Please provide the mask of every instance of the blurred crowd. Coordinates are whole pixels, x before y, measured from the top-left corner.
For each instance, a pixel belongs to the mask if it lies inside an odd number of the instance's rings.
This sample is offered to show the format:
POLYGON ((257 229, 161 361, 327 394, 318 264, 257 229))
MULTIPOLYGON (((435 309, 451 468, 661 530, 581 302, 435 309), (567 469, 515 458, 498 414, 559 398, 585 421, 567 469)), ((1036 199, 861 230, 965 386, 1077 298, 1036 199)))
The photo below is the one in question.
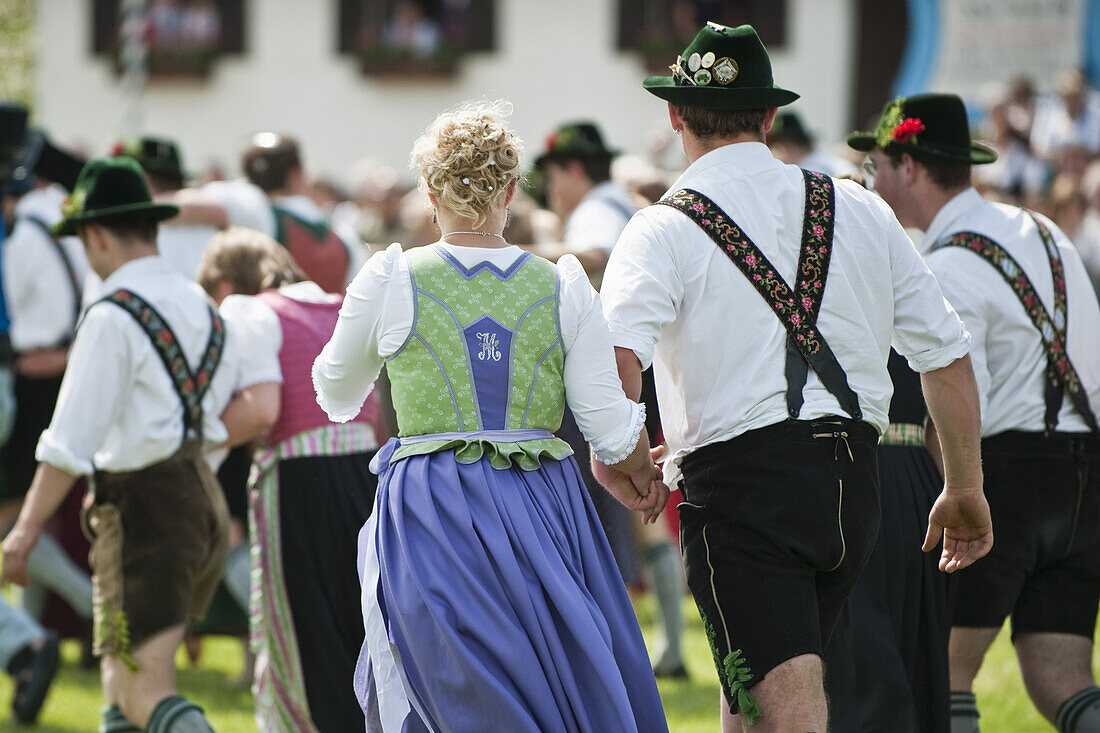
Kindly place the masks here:
MULTIPOLYGON (((159 137, 119 142, 109 154, 133 156, 143 167, 156 200, 181 205, 181 215, 161 228, 161 254, 189 278, 197 279, 205 245, 218 230, 237 225, 259 230, 278 240, 295 256, 295 245, 288 244, 287 222, 300 222, 320 246, 331 239, 336 250, 345 245, 350 253, 335 272, 324 262, 298 261, 306 275, 330 292, 340 292, 368 256, 396 242, 409 249, 440 239, 426 194, 415 187, 413 175, 367 156, 350 166, 345 180, 310 175, 309 142, 280 132, 263 132, 253 136, 239 158, 240 179, 224 174, 232 166, 210 165, 199 175, 185 168, 185 155, 200 158, 204 151, 181 151, 174 141, 159 137)), ((997 150, 998 161, 975 169, 975 185, 986 198, 1024 206, 1047 214, 1075 242, 1098 292, 1100 288, 1100 94, 1077 69, 1065 69, 1049 81, 1015 77, 988 94, 975 122, 975 136, 997 150)), ((546 120, 547 139, 526 142, 532 155, 522 189, 512 203, 504 238, 553 259, 565 253, 576 254, 597 286, 615 238, 634 211, 659 200, 687 164, 675 136, 667 127, 649 132, 645 149, 620 153, 593 123, 546 120)), ((671 676, 686 675, 679 649, 678 593, 683 590, 678 567, 667 568, 672 528, 655 533, 624 525, 629 520, 603 518, 627 584, 640 585, 643 564, 652 564, 649 586, 670 588, 677 601, 666 607, 665 646, 656 656, 655 671, 671 676)), ((39 130, 37 148, 20 152, 37 175, 18 174, 18 154, 4 198, 3 221, 9 235, 21 218, 56 216, 79 168, 78 156, 58 148, 39 130)), ((12 349, 35 379, 54 379, 54 399, 65 364, 64 353, 73 324, 65 307, 58 333, 34 332, 56 315, 18 319, 38 306, 17 303, 22 284, 18 261, 4 252, 4 287, 12 317, 12 349)), ((780 160, 837 176, 860 178, 860 155, 838 141, 817 140, 814 119, 781 112, 767 142, 780 160)), ((159 44, 186 37, 190 43, 215 43, 220 31, 213 2, 153 2, 159 44)), ((73 578, 53 586, 87 619, 90 588, 80 554, 87 550, 61 531, 61 540, 78 567, 55 558, 51 572, 73 578)), ((86 264, 75 263, 68 275, 86 278, 73 299, 93 303, 100 291, 86 264)), ((248 457, 241 468, 227 464, 222 483, 243 493, 248 457)), ((16 502, 0 513, 0 525, 11 525, 24 485, 3 492, 16 502)), ((232 572, 226 571, 229 594, 246 607, 246 591, 233 592, 232 572)), ((243 543, 243 510, 237 512, 235 543, 243 543)), ((33 460, 33 443, 6 449, 32 452, 18 460, 33 460)), ((78 243, 67 248, 74 259, 81 253, 78 243)), ((74 626, 86 633, 88 624, 80 619, 74 626)), ((15 655, 16 668, 31 657, 15 655)), ((243 506, 240 495, 229 505, 243 506)), ((106 151, 81 151, 97 157, 106 151)))

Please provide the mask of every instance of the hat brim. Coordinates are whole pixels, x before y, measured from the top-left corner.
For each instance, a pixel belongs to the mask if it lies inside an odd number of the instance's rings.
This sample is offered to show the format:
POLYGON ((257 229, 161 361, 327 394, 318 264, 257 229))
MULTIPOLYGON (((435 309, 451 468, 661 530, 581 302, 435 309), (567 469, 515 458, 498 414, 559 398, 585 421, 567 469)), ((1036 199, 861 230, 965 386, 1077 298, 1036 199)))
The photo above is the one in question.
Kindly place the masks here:
POLYGON ((64 218, 53 227, 52 231, 55 236, 66 236, 75 235, 78 225, 117 218, 138 215, 160 222, 176 216, 179 212, 179 207, 171 204, 137 203, 83 212, 73 216, 64 218))
POLYGON ((602 151, 581 152, 575 151, 547 152, 535 159, 534 163, 535 167, 540 168, 547 162, 560 160, 583 159, 592 159, 613 158, 621 154, 621 151, 617 149, 610 149, 602 151))
POLYGON ((770 87, 734 87, 677 85, 672 76, 650 76, 643 81, 643 87, 652 94, 674 104, 707 109, 730 110, 758 109, 785 106, 801 98, 798 94, 774 85, 770 87))
MULTIPOLYGON (((997 153, 992 149, 979 143, 971 143, 968 149, 952 149, 922 145, 916 145, 890 142, 884 152, 890 150, 907 151, 916 151, 927 155, 974 164, 986 164, 994 162, 997 158, 997 153)), ((846 142, 849 147, 861 152, 868 152, 878 146, 877 137, 871 132, 853 132, 847 136, 846 142)))

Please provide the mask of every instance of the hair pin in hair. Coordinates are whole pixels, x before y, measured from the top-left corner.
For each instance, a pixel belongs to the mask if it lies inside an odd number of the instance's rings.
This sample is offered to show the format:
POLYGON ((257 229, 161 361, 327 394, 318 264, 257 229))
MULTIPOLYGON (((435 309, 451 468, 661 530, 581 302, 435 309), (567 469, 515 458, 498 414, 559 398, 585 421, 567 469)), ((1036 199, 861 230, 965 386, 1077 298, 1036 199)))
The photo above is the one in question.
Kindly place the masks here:
POLYGON ((435 166, 428 166, 427 168, 427 172, 430 174, 434 173, 435 168, 433 167, 435 166))
POLYGON ((491 185, 489 185, 488 188, 489 191, 493 191, 494 189, 495 188, 491 185))
POLYGON ((471 180, 467 177, 463 177, 461 180, 464 185, 469 185, 471 180))
POLYGON ((495 160, 490 160, 488 164, 490 166, 494 166, 496 165, 495 160))

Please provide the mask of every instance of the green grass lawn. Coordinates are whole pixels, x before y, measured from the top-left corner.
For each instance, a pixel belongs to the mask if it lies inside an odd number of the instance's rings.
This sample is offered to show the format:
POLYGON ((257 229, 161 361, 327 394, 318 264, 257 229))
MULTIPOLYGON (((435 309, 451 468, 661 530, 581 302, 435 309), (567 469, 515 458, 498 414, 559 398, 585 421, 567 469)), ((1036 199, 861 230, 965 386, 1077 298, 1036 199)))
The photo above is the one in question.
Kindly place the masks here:
MULTIPOLYGON (((197 667, 188 666, 182 651, 179 656, 181 690, 204 708, 218 733, 255 731, 250 693, 235 683, 242 664, 242 647, 238 640, 225 637, 206 637, 202 659, 197 667)), ((718 717, 718 686, 699 616, 689 599, 685 599, 684 609, 688 624, 685 651, 691 678, 686 681, 662 681, 659 685, 671 732, 676 733, 716 733, 718 717)), ((1053 730, 1032 707, 1024 692, 1006 630, 1001 634, 990 653, 977 682, 977 692, 982 714, 982 729, 992 733, 1039 733, 1053 730)), ((85 733, 95 729, 102 700, 97 672, 77 669, 79 647, 74 641, 63 644, 63 667, 47 701, 36 730, 45 733, 85 733)), ((654 633, 654 605, 648 596, 638 602, 639 619, 648 641, 654 633)), ((0 679, 0 700, 5 710, 12 692, 10 680, 3 675, 0 679)), ((13 730, 5 715, 0 730, 13 730)), ((1100 656, 1096 656, 1094 665, 1100 673, 1100 656)))

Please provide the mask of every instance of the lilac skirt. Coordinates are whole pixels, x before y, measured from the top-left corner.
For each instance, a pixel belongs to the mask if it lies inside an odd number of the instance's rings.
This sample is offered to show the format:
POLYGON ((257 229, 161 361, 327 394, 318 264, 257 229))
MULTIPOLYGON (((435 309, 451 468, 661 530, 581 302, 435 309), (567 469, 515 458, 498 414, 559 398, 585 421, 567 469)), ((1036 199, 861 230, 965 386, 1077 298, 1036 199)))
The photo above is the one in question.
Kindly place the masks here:
POLYGON ((492 469, 486 461, 458 464, 451 450, 406 458, 382 469, 373 516, 360 533, 358 555, 366 636, 354 682, 370 731, 461 731, 484 730, 547 732, 668 731, 663 710, 638 624, 613 557, 572 457, 560 462, 543 458, 540 470, 492 469))

